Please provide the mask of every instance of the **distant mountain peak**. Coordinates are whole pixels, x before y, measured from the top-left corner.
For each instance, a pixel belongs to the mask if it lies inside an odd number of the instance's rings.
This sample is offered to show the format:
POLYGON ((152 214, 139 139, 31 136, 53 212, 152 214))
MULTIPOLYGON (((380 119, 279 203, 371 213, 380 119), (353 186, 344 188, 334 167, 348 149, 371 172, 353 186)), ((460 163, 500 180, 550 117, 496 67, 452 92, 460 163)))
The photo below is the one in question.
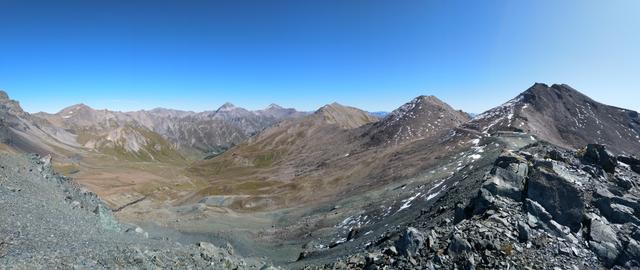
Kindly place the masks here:
POLYGON ((284 108, 274 103, 272 103, 266 107, 266 110, 280 110, 284 108))
POLYGON ((369 123, 377 121, 376 117, 372 116, 368 113, 359 109, 347 106, 342 105, 336 102, 331 103, 323 106, 314 113, 314 115, 322 116, 325 122, 331 124, 336 124, 342 128, 355 128, 363 125, 369 123))
POLYGON ((216 110, 219 111, 228 111, 236 109, 237 107, 233 104, 229 102, 227 102, 225 103, 216 110))
POLYGON ((437 134, 443 130, 449 129, 458 126, 469 119, 468 115, 462 112, 455 110, 447 104, 434 96, 426 96, 422 95, 415 98, 393 111, 382 120, 374 125, 368 133, 371 137, 371 144, 399 144, 423 138, 437 134))
POLYGON ((83 103, 79 103, 65 108, 60 111, 61 112, 56 113, 60 115, 63 114, 71 114, 78 111, 92 111, 93 109, 87 105, 83 103))
POLYGON ((437 96, 432 95, 420 95, 413 100, 415 101, 428 102, 445 103, 436 97, 437 96))
POLYGON ((346 107, 336 102, 331 102, 333 103, 327 104, 321 107, 318 111, 324 111, 328 110, 335 109, 345 108, 346 107))
POLYGON ((399 118, 403 117, 408 113, 415 113, 422 110, 428 110, 434 108, 445 109, 449 109, 453 110, 450 106, 436 97, 432 95, 427 96, 425 95, 421 95, 406 103, 397 109, 391 112, 389 116, 392 117, 399 118))

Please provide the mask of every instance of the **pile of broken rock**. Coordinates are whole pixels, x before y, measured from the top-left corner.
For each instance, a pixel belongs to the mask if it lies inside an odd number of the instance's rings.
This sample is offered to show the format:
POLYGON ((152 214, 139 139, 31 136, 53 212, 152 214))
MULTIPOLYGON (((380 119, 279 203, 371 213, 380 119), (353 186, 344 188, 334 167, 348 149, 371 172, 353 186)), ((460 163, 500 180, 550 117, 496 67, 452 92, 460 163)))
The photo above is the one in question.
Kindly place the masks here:
POLYGON ((454 209, 453 222, 446 222, 430 228, 419 229, 411 227, 388 233, 368 249, 368 253, 345 258, 324 268, 383 269, 393 268, 412 269, 599 269, 607 268, 634 269, 640 268, 640 159, 628 156, 615 156, 606 150, 605 146, 592 144, 576 152, 567 150, 542 142, 538 142, 515 151, 506 151, 496 160, 492 169, 485 176, 476 196, 469 200, 450 207, 454 209))

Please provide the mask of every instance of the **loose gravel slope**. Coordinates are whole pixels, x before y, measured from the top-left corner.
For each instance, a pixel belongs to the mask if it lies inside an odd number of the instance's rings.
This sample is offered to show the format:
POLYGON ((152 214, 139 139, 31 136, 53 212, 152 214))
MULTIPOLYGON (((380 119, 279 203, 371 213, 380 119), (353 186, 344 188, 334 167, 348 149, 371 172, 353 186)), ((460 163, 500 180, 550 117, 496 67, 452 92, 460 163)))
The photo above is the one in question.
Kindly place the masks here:
POLYGON ((55 174, 51 168, 49 159, 33 155, 29 156, 0 154, 0 269, 153 269, 157 268, 190 269, 238 269, 255 268, 263 266, 256 262, 249 262, 233 255, 233 247, 219 248, 209 243, 204 242, 188 246, 159 239, 150 239, 146 233, 136 226, 121 224, 116 221, 104 204, 96 195, 80 187, 68 178, 55 174))

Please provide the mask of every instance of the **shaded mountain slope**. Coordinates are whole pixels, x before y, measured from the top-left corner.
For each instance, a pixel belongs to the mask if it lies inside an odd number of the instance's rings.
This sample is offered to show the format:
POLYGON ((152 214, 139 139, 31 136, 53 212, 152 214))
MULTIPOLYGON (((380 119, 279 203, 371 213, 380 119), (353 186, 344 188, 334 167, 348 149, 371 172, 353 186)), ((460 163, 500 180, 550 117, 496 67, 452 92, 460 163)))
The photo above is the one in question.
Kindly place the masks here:
POLYGON ((40 113, 36 116, 73 135, 77 144, 83 148, 112 156, 121 160, 142 161, 183 162, 184 158, 170 142, 160 135, 135 121, 131 115, 105 110, 95 110, 83 104, 78 104, 64 109, 54 115, 40 113))
POLYGON ((370 145, 391 144, 400 144, 434 135, 443 130, 457 126, 469 120, 468 114, 455 110, 445 103, 433 96, 420 96, 398 108, 370 128, 365 135, 369 137, 370 145))
POLYGON ((494 133, 500 131, 520 131, 534 134, 540 138, 563 147, 578 148, 590 143, 596 143, 607 144, 612 151, 619 153, 640 153, 640 120, 637 112, 606 105, 595 101, 567 85, 555 84, 551 86, 537 83, 521 94, 503 105, 476 116, 466 127, 470 127, 486 133, 494 133))
POLYGON ((60 128, 56 127, 48 122, 33 116, 23 111, 18 102, 10 99, 5 92, 0 91, 0 139, 5 150, 19 152, 46 154, 53 154, 59 157, 63 157, 67 154, 74 153, 79 146, 75 140, 75 136, 60 128))

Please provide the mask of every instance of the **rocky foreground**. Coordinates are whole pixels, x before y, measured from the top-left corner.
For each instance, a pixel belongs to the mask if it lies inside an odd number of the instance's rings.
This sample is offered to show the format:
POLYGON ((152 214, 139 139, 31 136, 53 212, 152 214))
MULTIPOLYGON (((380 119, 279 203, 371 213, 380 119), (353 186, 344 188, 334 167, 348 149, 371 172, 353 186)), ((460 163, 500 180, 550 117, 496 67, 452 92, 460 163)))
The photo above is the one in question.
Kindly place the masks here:
POLYGON ((138 227, 119 223, 115 220, 106 206, 96 195, 80 187, 68 178, 55 174, 51 168, 50 158, 42 158, 36 155, 25 156, 0 154, 0 269, 208 269, 257 269, 270 267, 259 262, 243 259, 235 255, 232 246, 217 247, 210 243, 202 242, 190 246, 159 239, 150 239, 147 233, 138 227))
MULTIPOLYGON (((308 269, 549 269, 639 269, 640 263, 640 160, 627 156, 614 156, 601 145, 590 145, 576 152, 565 150, 540 141, 517 150, 507 150, 496 159, 492 169, 485 176, 476 195, 465 201, 460 201, 454 204, 441 204, 436 210, 424 209, 425 217, 418 220, 410 227, 390 229, 367 247, 367 253, 354 255, 321 267, 308 267, 308 269), (443 220, 436 224, 431 220, 443 220)), ((453 203, 458 194, 451 193, 440 201, 453 203)))

